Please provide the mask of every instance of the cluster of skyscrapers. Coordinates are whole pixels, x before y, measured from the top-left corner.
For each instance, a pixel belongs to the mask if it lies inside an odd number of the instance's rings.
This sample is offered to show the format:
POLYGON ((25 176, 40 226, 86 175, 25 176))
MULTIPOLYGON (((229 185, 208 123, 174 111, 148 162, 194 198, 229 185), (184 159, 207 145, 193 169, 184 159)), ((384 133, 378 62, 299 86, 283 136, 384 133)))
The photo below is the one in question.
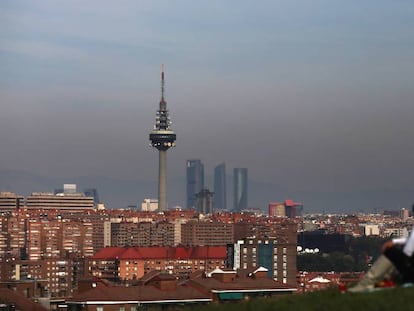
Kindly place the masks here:
MULTIPOLYGON (((200 159, 192 159, 187 161, 186 170, 186 186, 187 208, 194 208, 203 213, 212 213, 213 209, 220 210, 228 210, 227 201, 227 183, 226 166, 224 162, 216 166, 214 170, 214 192, 212 192, 205 186, 204 165, 200 159)), ((233 205, 231 209, 234 211, 240 211, 248 209, 248 177, 247 168, 233 168, 233 205)))

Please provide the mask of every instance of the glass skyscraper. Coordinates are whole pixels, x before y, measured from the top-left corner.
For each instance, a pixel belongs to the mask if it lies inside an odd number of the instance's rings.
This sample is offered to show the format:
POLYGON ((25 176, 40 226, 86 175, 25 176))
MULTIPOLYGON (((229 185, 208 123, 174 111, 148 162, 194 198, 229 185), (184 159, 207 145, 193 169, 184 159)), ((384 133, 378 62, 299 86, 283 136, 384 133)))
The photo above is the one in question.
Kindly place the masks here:
POLYGON ((240 211, 248 208, 248 177, 247 168, 234 168, 233 175, 233 211, 240 211))
POLYGON ((226 205, 227 200, 226 183, 226 170, 225 163, 222 163, 215 167, 214 172, 214 201, 215 209, 224 210, 228 209, 227 208, 227 203, 226 205))
POLYGON ((186 177, 186 184, 187 204, 187 208, 194 208, 195 206, 196 194, 200 192, 204 189, 204 166, 200 159, 193 159, 191 160, 187 160, 186 177))

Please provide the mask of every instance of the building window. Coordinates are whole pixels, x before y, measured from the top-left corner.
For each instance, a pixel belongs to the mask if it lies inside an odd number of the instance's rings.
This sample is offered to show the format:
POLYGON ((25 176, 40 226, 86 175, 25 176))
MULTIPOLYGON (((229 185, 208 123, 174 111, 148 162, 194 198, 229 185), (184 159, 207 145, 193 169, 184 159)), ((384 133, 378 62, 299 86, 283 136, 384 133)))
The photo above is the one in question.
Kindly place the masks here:
POLYGON ((104 310, 103 306, 97 306, 96 311, 104 311, 104 310))

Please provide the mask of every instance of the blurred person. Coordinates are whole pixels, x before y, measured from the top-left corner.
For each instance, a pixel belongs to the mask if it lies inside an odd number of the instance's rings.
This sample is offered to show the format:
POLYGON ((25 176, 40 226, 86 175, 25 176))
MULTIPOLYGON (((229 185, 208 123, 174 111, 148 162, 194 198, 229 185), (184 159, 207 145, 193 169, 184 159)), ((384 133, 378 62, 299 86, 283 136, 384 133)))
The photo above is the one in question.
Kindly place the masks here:
MULTIPOLYGON (((403 283, 410 283, 414 282, 414 226, 407 238, 395 238, 384 243, 382 247, 382 253, 366 273, 362 280, 358 282, 355 286, 351 287, 347 291, 352 293, 369 291, 374 288, 380 282, 392 275, 398 274, 403 283)), ((411 210, 414 215, 414 203, 411 210)))

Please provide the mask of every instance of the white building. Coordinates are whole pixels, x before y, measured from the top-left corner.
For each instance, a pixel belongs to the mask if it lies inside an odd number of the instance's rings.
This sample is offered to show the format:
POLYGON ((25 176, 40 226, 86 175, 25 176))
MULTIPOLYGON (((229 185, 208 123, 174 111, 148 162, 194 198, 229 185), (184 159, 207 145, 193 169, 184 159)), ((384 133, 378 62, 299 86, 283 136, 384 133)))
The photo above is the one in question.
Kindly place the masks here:
POLYGON ((363 224, 364 231, 364 235, 367 236, 379 236, 380 234, 380 230, 378 225, 372 224, 363 224))
POLYGON ((154 211, 158 210, 158 200, 156 199, 152 199, 146 198, 141 204, 141 210, 144 211, 154 211))

